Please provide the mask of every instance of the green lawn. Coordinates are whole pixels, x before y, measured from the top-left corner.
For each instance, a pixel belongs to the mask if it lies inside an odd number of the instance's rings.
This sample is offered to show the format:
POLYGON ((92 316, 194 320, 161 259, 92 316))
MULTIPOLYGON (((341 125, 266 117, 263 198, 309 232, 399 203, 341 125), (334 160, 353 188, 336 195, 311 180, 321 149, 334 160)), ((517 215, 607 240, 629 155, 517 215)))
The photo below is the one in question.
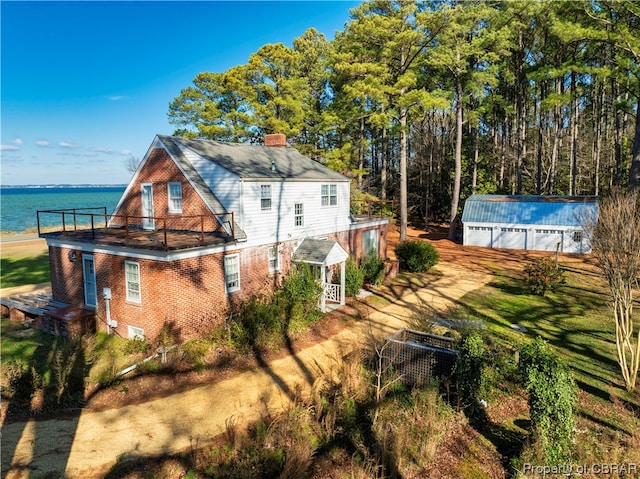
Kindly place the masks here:
POLYGON ((43 253, 39 255, 27 257, 15 256, 10 256, 2 257, 0 261, 0 288, 6 288, 31 284, 36 284, 50 281, 50 272, 49 257, 48 253, 43 253))
MULTIPOLYGON (((604 279, 595 272, 573 266, 565 269, 566 284, 542 297, 531 294, 521 279, 497 272, 490 284, 464 297, 464 304, 451 313, 456 317, 483 320, 487 324, 489 339, 513 350, 539 336, 549 343, 571 369, 580 392, 576 411, 578 415, 578 459, 584 459, 590 454, 594 455, 593 460, 639 460, 640 453, 640 387, 630 393, 626 391, 616 359, 615 326, 609 306, 608 287, 604 279), (528 331, 520 332, 513 328, 513 324, 524 326, 528 331)), ((523 418, 512 418, 512 424, 523 418)))

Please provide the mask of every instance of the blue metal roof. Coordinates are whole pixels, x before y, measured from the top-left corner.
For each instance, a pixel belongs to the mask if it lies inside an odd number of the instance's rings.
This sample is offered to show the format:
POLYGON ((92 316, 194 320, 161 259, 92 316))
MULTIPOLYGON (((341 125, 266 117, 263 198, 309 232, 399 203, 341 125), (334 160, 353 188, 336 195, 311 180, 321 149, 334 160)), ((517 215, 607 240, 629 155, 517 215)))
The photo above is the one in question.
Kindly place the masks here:
POLYGON ((522 195, 473 195, 466 200, 462 217, 462 222, 473 223, 537 224, 542 225, 575 226, 582 226, 584 215, 597 214, 598 202, 598 196, 544 196, 522 195))

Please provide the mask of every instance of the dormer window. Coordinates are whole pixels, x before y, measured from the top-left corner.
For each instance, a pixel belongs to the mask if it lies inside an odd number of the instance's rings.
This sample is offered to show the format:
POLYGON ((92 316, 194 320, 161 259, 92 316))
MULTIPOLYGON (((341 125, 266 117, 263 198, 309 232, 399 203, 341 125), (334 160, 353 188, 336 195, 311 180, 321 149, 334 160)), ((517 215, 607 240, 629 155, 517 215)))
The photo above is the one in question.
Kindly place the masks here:
POLYGON ((272 201, 271 200, 271 185, 261 185, 261 210, 270 210, 271 208, 272 201))
POLYGON ((321 204, 323 207, 330 206, 337 206, 337 184, 322 184, 321 187, 321 204))

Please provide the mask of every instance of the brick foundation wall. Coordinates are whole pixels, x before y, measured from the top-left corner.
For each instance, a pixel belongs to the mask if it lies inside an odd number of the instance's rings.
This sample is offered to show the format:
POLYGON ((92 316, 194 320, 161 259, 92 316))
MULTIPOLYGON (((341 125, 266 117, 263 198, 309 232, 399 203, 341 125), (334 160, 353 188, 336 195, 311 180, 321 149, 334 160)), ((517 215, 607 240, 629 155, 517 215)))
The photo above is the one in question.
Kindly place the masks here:
MULTIPOLYGON (((280 271, 276 273, 269 272, 268 250, 272 245, 236 250, 168 262, 149 259, 139 259, 100 253, 93 253, 96 272, 97 302, 96 314, 97 330, 106 332, 105 301, 102 296, 103 287, 111 288, 112 298, 110 305, 112 319, 118 321, 117 334, 124 337, 129 337, 128 325, 144 329, 145 335, 152 340, 157 338, 165 322, 175 331, 182 341, 197 337, 223 325, 230 307, 256 294, 271 294, 281 283, 282 279, 290 269, 293 250, 299 240, 279 244, 280 271), (224 275, 224 256, 238 253, 240 258, 240 290, 227 294, 224 275), (125 261, 137 262, 139 266, 141 299, 139 303, 126 300, 125 261)), ((78 306, 84 306, 84 289, 81 251, 58 247, 49 247, 51 267, 53 299, 78 306), (74 262, 69 260, 70 251, 78 259, 74 262)), ((329 239, 338 241, 344 249, 359 259, 362 251, 362 231, 356 230, 329 235, 329 239)), ((386 225, 374 229, 379 229, 379 246, 381 251, 386 251, 386 225)))

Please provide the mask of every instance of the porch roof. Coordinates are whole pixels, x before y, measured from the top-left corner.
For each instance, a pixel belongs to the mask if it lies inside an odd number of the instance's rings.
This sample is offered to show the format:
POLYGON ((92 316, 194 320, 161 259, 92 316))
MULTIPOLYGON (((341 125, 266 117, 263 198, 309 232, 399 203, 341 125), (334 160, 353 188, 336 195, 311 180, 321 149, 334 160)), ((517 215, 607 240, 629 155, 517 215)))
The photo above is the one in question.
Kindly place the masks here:
POLYGON ((293 262, 298 262, 328 266, 346 261, 349 255, 336 241, 316 239, 306 238, 302 242, 294 252, 293 257, 293 262))

